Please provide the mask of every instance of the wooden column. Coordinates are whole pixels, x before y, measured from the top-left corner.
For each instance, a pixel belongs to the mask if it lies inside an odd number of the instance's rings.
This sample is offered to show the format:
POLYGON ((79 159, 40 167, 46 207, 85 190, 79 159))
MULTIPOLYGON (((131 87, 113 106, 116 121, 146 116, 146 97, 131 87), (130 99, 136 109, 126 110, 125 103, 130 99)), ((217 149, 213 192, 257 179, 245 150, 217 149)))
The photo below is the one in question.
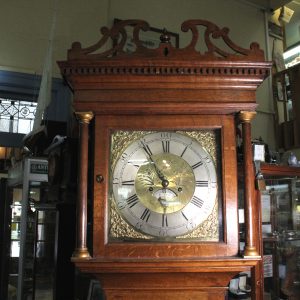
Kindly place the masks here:
POLYGON ((258 228, 257 224, 259 219, 257 202, 255 190, 255 178, 253 160, 253 156, 251 140, 251 121, 257 113, 253 111, 241 111, 239 115, 239 119, 242 124, 243 147, 244 165, 244 178, 245 182, 244 193, 245 208, 244 209, 245 215, 246 235, 245 240, 246 238, 244 257, 254 258, 255 257, 260 257, 259 252, 257 248, 256 241, 259 239, 257 238, 258 232, 258 228))
POLYGON ((87 231, 87 187, 88 165, 88 126, 91 120, 94 116, 92 112, 75 112, 76 116, 79 122, 79 168, 78 179, 77 202, 77 231, 76 248, 73 254, 73 258, 84 258, 88 259, 90 256, 86 243, 87 231))

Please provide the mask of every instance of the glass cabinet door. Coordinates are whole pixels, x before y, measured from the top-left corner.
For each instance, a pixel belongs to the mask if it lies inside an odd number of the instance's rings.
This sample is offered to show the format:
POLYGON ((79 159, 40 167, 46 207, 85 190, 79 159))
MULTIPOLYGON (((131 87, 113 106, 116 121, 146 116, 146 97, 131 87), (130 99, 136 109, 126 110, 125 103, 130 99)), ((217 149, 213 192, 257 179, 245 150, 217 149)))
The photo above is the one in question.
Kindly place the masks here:
POLYGON ((20 248, 20 226, 21 214, 22 188, 18 187, 14 187, 16 188, 12 188, 9 194, 12 199, 10 199, 11 203, 11 213, 10 238, 11 236, 10 243, 10 251, 8 277, 8 289, 7 294, 8 300, 16 299, 18 282, 18 275, 20 248))
POLYGON ((32 299, 53 299, 54 276, 55 256, 55 236, 56 224, 57 212, 54 207, 48 206, 49 207, 41 206, 36 208, 35 216, 36 218, 36 223, 34 251, 34 289, 35 297, 32 299))
POLYGON ((8 290, 8 299, 16 299, 18 290, 21 285, 23 290, 22 297, 25 299, 32 299, 27 297, 32 294, 33 288, 33 262, 34 252, 33 254, 35 225, 34 208, 32 204, 30 204, 30 194, 34 192, 37 188, 29 188, 28 194, 26 193, 24 198, 24 191, 22 186, 12 187, 12 192, 9 194, 12 196, 11 205, 11 235, 10 252, 8 290))
POLYGON ((300 224, 299 220, 300 212, 300 180, 296 177, 285 177, 268 177, 266 180, 266 191, 261 194, 262 214, 262 222, 264 261, 265 292, 269 295, 269 299, 300 299, 300 224))
MULTIPOLYGON (((43 269, 39 264, 41 259, 37 260, 37 254, 41 252, 39 245, 49 239, 52 241, 49 244, 51 249, 47 246, 43 253, 49 253, 49 255, 40 255, 41 258, 50 256, 51 263, 54 268, 54 255, 55 227, 55 208, 45 207, 45 199, 43 199, 47 185, 47 161, 43 159, 27 158, 9 171, 8 184, 9 190, 8 197, 11 199, 7 199, 11 204, 10 241, 10 250, 8 272, 7 300, 17 300, 52 299, 38 296, 37 289, 39 281, 38 271, 43 269), (40 223, 46 223, 47 221, 49 225, 42 228, 40 223), (45 213, 45 211, 54 211, 52 214, 45 213)), ((53 273, 48 267, 48 278, 47 283, 51 282, 51 277, 53 273)))
POLYGON ((56 220, 57 212, 55 206, 40 203, 41 191, 40 183, 36 182, 29 185, 28 198, 23 201, 28 201, 26 212, 22 211, 22 188, 13 188, 13 199, 11 207, 11 243, 10 250, 8 300, 16 299, 16 292, 21 284, 22 288, 22 299, 53 299, 53 282, 55 259, 55 238, 56 220), (21 218, 26 218, 26 228, 21 228, 21 218), (22 239, 21 236, 21 230, 23 230, 22 239))

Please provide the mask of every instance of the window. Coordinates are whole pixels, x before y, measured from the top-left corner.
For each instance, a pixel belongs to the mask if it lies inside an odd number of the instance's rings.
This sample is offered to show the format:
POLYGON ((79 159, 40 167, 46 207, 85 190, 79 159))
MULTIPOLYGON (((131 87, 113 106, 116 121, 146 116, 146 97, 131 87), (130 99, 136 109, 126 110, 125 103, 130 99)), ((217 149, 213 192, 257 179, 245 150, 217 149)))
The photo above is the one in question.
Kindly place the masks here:
POLYGON ((0 131, 4 132, 15 133, 20 133, 25 134, 29 133, 32 129, 36 110, 37 104, 36 102, 25 101, 0 98, 0 131))
MULTIPOLYGON (((30 74, 15 72, 0 70, 0 146, 18 148, 23 147, 23 138, 32 131, 34 121, 37 107, 37 102, 40 86, 41 76, 34 74, 30 74)), ((70 90, 65 84, 63 80, 59 78, 53 78, 52 83, 51 103, 44 112, 44 116, 47 121, 61 122, 65 123, 69 121, 71 115, 72 95, 70 90)))

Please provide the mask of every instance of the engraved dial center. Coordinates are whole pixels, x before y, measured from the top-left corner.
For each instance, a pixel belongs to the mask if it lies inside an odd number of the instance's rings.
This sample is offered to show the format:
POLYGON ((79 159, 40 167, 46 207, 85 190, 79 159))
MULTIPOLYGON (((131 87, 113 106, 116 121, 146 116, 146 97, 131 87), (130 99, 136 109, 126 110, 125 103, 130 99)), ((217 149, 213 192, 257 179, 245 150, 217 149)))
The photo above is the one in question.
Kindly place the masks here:
POLYGON ((172 213, 181 210, 190 200, 194 193, 196 184, 194 174, 192 168, 185 160, 178 156, 170 153, 161 153, 152 156, 150 161, 139 168, 135 181, 136 194, 145 207, 158 213, 172 213))

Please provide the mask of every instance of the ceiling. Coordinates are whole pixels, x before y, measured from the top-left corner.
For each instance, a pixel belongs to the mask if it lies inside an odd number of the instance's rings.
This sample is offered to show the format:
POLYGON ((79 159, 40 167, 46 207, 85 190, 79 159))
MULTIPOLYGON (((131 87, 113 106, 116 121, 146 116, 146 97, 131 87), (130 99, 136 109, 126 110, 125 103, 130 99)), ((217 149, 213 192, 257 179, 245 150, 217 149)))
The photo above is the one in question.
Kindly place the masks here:
POLYGON ((292 23, 296 23, 298 22, 299 24, 300 16, 300 0, 293 0, 295 1, 290 1, 286 6, 294 11, 293 15, 290 22, 292 25, 292 23))
POLYGON ((285 5, 290 2, 292 1, 290 0, 239 0, 239 1, 255 5, 255 6, 263 8, 269 10, 275 10, 280 7, 285 5))
POLYGON ((300 0, 238 0, 238 1, 246 3, 250 5, 256 6, 258 8, 265 9, 268 11, 273 11, 283 6, 285 6, 293 10, 294 12, 292 17, 290 21, 290 23, 298 22, 300 18, 300 0))

